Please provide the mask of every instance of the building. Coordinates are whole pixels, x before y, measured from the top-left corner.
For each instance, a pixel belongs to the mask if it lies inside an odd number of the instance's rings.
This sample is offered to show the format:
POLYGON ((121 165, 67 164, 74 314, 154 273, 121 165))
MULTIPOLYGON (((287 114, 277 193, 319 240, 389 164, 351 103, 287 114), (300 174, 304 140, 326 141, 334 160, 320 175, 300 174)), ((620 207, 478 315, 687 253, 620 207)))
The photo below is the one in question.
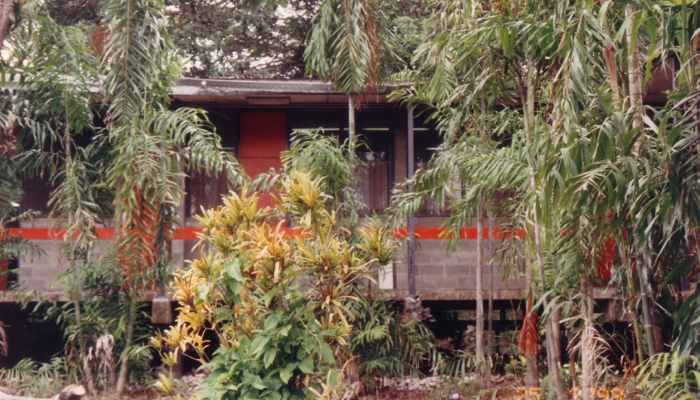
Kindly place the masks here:
MULTIPOLYGON (((333 91, 329 85, 309 80, 295 81, 184 79, 173 90, 173 107, 190 106, 205 109, 221 138, 224 149, 234 154, 250 177, 281 166, 280 153, 287 149, 290 136, 295 130, 323 128, 327 133, 346 137, 348 122, 348 97, 333 91)), ((439 144, 441 139, 437 131, 418 113, 410 121, 407 106, 388 102, 384 93, 363 98, 363 107, 357 112, 357 133, 366 140, 370 148, 359 151, 358 155, 368 166, 360 173, 358 189, 362 201, 373 211, 380 212, 389 204, 391 189, 408 176, 408 165, 411 152, 416 169, 424 166, 431 156, 431 149, 439 144), (408 146, 412 130, 413 146, 408 146)), ((475 287, 476 235, 499 237, 486 228, 480 233, 473 227, 464 230, 461 248, 455 253, 447 254, 440 227, 446 216, 433 204, 426 204, 415 218, 416 249, 413 269, 417 294, 427 301, 450 302, 454 307, 471 308, 476 297, 475 287)), ((52 229, 56 222, 48 218, 47 202, 50 190, 45 182, 37 178, 25 182, 25 192, 31 193, 22 204, 22 208, 38 210, 43 214, 32 221, 13 229, 13 233, 35 241, 47 254, 39 259, 24 260, 17 265, 20 280, 33 289, 43 290, 51 298, 61 300, 59 293, 48 288, 63 267, 60 257, 60 233, 52 229)), ((229 191, 225 176, 194 173, 183 183, 188 194, 178 210, 183 226, 172 244, 173 260, 186 260, 195 257, 191 250, 196 242, 196 222, 193 217, 201 207, 210 208, 220 203, 221 195, 229 191)), ((524 297, 525 287, 523 274, 505 281, 497 259, 493 279, 496 299, 500 308, 510 308, 524 297)), ((409 263, 405 248, 390 275, 383 279, 382 286, 390 290, 396 298, 402 298, 409 292, 409 263)), ((657 84, 647 90, 645 102, 652 104, 666 101, 662 89, 671 86, 667 75, 657 71, 657 84)), ((613 291, 600 286, 594 294, 600 299, 614 298, 613 291)), ((102 239, 109 240, 115 235, 112 227, 105 227, 98 230, 102 239)), ((486 266, 483 273, 486 288, 491 277, 486 266)), ((16 300, 6 292, 0 300, 7 303, 16 300)))

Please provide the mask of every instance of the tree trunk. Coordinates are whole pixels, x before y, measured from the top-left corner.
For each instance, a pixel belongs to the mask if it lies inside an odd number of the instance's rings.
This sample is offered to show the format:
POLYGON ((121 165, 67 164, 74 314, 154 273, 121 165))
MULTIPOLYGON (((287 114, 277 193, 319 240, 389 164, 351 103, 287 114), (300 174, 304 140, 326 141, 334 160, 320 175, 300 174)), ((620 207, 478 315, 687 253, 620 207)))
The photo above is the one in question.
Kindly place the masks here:
POLYGON ((485 377, 484 371, 485 367, 484 336, 484 313, 483 282, 482 270, 483 262, 483 240, 482 217, 482 208, 480 204, 477 208, 476 218, 477 228, 477 254, 476 277, 476 356, 479 381, 482 383, 485 377))
MULTIPOLYGON (((555 388, 558 400, 566 399, 566 395, 564 391, 559 370, 559 365, 555 357, 556 351, 553 338, 554 334, 551 318, 549 318, 546 324, 546 341, 548 360, 548 365, 550 372, 554 378, 555 388)), ((539 276, 541 288, 540 291, 540 296, 542 296, 544 306, 547 307, 549 303, 546 294, 546 281, 544 265, 542 254, 541 232, 538 218, 536 214, 536 210, 533 210, 534 230, 534 235, 539 276)), ((534 190, 536 186, 535 171, 531 168, 531 185, 534 190)))
MULTIPOLYGON (((638 356, 637 365, 641 364, 645 359, 643 344, 643 334, 642 334, 637 315, 637 308, 633 305, 630 307, 634 332, 636 349, 638 356)), ((632 299, 631 303, 634 303, 634 299, 632 299)))
POLYGON ((561 321, 562 308, 558 308, 552 312, 552 338, 554 353, 554 361, 559 365, 561 365, 561 328, 560 319, 561 321))
MULTIPOLYGON (((526 82, 523 82, 522 77, 518 81, 520 88, 519 92, 523 110, 523 114, 524 126, 527 133, 528 140, 532 141, 534 137, 534 88, 532 64, 528 59, 526 75, 526 82), (530 106, 532 102, 532 111, 530 106)), ((525 383, 526 387, 539 387, 537 356, 526 355, 526 364, 525 383)), ((526 285, 529 296, 532 290, 532 285, 534 281, 532 259, 526 270, 526 285)))
POLYGON ((526 108, 527 118, 529 121, 529 130, 528 134, 531 139, 534 138, 535 122, 535 80, 537 73, 533 60, 528 59, 527 66, 528 69, 527 74, 527 85, 526 83, 527 97, 526 108))
MULTIPOLYGON (((622 253, 622 257, 626 267, 627 285, 629 289, 628 292, 629 294, 626 299, 628 302, 628 308, 631 315, 635 340, 634 340, 637 357, 636 356, 637 365, 641 364, 645 359, 643 344, 643 335, 638 321, 636 304, 637 302, 637 297, 634 291, 633 266, 629 251, 626 250, 628 246, 621 246, 622 253)), ((620 243, 624 243, 625 239, 623 235, 619 235, 618 239, 620 243)))
POLYGON ((488 230, 488 238, 489 260, 488 264, 489 268, 489 280, 488 303, 488 329, 487 336, 486 359, 487 364, 485 369, 486 375, 485 383, 487 388, 490 388, 492 384, 491 379, 491 366, 493 355, 493 324, 494 302, 494 278, 493 251, 493 216, 491 210, 487 208, 488 230))
POLYGON ((356 136, 355 117, 355 112, 354 95, 348 95, 348 136, 350 144, 350 155, 351 161, 354 161, 354 149, 355 151, 354 145, 356 136))
MULTIPOLYGON (((79 360, 83 365, 83 371, 88 388, 89 393, 95 393, 94 378, 90 364, 86 357, 87 355, 87 345, 85 336, 81 334, 78 338, 80 349, 79 354, 83 360, 79 360)), ((73 297, 76 322, 76 326, 81 326, 82 322, 81 306, 82 304, 82 294, 81 275, 79 269, 76 268, 75 277, 75 285, 73 297)))
POLYGON ((617 102, 621 99, 618 80, 617 73, 617 68, 615 63, 614 48, 611 44, 604 49, 603 55, 605 59, 610 83, 613 94, 613 99, 617 102))
MULTIPOLYGON (((355 142, 356 138, 355 115, 355 110, 354 95, 350 94, 348 97, 348 121, 349 157, 353 170, 353 175, 351 178, 351 183, 353 191, 357 190, 357 179, 356 181, 357 174, 355 160, 355 142)), ((354 235, 357 231, 358 227, 358 220, 357 211, 354 206, 351 212, 349 224, 351 233, 354 235)))
MULTIPOLYGON (((137 310, 136 309, 136 299, 134 294, 130 294, 131 296, 130 300, 128 320, 126 328, 126 336, 124 353, 128 352, 133 343, 133 335, 137 310)), ((125 392, 127 383, 128 373, 128 357, 122 357, 121 361, 120 369, 115 391, 118 398, 122 398, 125 392)))
POLYGON ((584 329, 581 336, 582 379, 581 382, 582 400, 591 400, 590 392, 592 387, 594 350, 593 348, 592 321, 592 299, 590 291, 590 277, 586 273, 581 282, 581 292, 584 297, 582 301, 582 308, 584 311, 584 329))
MULTIPOLYGON (((576 372, 576 364, 574 354, 570 354, 569 360, 570 366, 571 387, 572 393, 576 393, 577 388, 576 387, 576 381, 577 377, 576 372)), ((566 335, 570 344, 574 338, 573 332, 572 332, 571 328, 567 328, 566 335)))
MULTIPOLYGON (((633 128, 638 129, 643 129, 642 102, 642 96, 643 90, 640 63, 639 46, 638 40, 634 40, 634 45, 628 51, 628 72, 630 101, 630 105, 635 113, 633 121, 633 128)), ((630 21, 626 29, 628 47, 631 45, 634 38, 633 35, 633 21, 630 21)), ((631 17, 636 11, 636 6, 632 5, 626 5, 626 17, 631 17)))
MULTIPOLYGON (((11 17, 14 9, 13 4, 13 0, 4 0, 0 5, 0 49, 4 48, 4 42, 9 34, 12 23, 11 17)), ((20 7, 23 2, 24 1, 20 1, 19 3, 20 7)))
MULTIPOLYGON (((538 366, 537 354, 535 353, 534 355, 526 354, 525 388, 539 387, 538 366)), ((531 293, 531 289, 533 281, 532 265, 531 264, 527 266, 526 275, 526 286, 528 289, 528 293, 531 293)), ((527 320, 527 314, 526 317, 527 320)))
MULTIPOLYGON (((640 290, 640 294, 642 301, 644 320, 644 324, 648 353, 650 357, 656 353, 654 343, 652 314, 648 300, 647 290, 647 261, 648 253, 646 244, 642 244, 643 248, 644 258, 638 257, 636 261, 639 280, 640 290)), ((637 243, 641 243, 638 240, 637 243)))
MULTIPOLYGON (((79 261, 84 268, 89 260, 90 252, 84 250, 90 247, 84 242, 75 242, 71 234, 66 237, 70 242, 69 252, 70 266, 73 271, 73 279, 71 291, 71 296, 74 304, 75 326, 82 326, 82 295, 83 295, 81 267, 77 265, 79 261), (82 254, 76 258, 76 253, 82 254)), ((95 393, 94 379, 89 361, 87 358, 87 343, 85 335, 78 333, 78 343, 79 347, 78 356, 78 362, 82 363, 84 376, 90 393, 95 393)), ((72 170, 73 166, 72 148, 71 123, 70 119, 66 118, 65 122, 64 137, 64 161, 66 170, 72 170)), ((81 221, 84 217, 79 206, 67 215, 68 227, 67 225, 68 232, 72 232, 77 229, 81 228, 81 221)), ((8 7, 3 4, 2 9, 3 15, 0 16, 0 32, 2 29, 2 20, 8 7)), ((67 93, 64 91, 64 105, 66 109, 70 106, 66 99, 67 93)))

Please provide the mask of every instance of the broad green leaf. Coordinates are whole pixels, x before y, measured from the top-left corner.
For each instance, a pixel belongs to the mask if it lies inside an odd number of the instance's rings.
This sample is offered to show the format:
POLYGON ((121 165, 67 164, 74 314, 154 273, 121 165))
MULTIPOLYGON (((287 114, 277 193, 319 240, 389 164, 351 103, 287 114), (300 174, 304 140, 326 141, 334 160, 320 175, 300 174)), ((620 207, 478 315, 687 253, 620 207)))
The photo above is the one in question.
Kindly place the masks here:
POLYGON ((335 360, 333 352, 330 346, 322 339, 319 340, 320 351, 321 357, 327 362, 333 364, 335 363, 335 360))
POLYGON ((266 350, 263 358, 263 362, 266 368, 270 367, 274 361, 277 353, 277 349, 273 348, 268 348, 270 349, 266 350))
POLYGON ((289 363, 286 365, 279 371, 280 377, 285 383, 287 383, 293 374, 299 363, 293 362, 295 363, 289 363))
POLYGON ((231 318, 233 314, 233 310, 228 308, 222 307, 221 307, 217 309, 216 313, 216 317, 215 322, 220 322, 224 320, 231 319, 231 318))
POLYGON ((240 263, 238 259, 236 259, 231 262, 224 265, 224 272, 230 277, 240 282, 244 282, 249 280, 243 276, 240 269, 240 263))
POLYGON ((298 366, 302 373, 307 374, 312 374, 314 371, 314 363, 310 358, 306 358, 300 362, 298 366))

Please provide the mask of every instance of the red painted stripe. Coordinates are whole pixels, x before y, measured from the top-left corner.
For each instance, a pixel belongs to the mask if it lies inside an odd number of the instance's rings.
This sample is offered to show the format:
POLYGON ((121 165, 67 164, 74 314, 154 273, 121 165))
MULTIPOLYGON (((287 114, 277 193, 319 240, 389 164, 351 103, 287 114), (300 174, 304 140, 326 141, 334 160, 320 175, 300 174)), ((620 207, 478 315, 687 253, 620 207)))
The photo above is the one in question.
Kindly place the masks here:
MULTIPOLYGON (((415 227, 415 235, 416 239, 433 240, 444 239, 449 236, 446 228, 438 227, 415 227)), ((465 228, 462 228, 460 238, 467 240, 476 240, 477 238, 478 231, 476 227, 469 227, 465 228)), ((492 233, 494 239, 503 239, 512 235, 512 233, 503 232, 503 230, 499 228, 493 228, 492 233)), ((396 228, 396 233, 397 237, 402 238, 408 236, 408 228, 405 227, 396 228)), ((489 235, 488 228, 483 228, 483 239, 488 239, 489 235)), ((517 230, 518 237, 522 237, 522 230, 517 230)))
MULTIPOLYGON (((66 230, 62 228, 9 228, 10 236, 20 236, 25 239, 32 240, 63 240, 66 234, 66 230)), ((96 228, 96 232, 101 240, 109 240, 114 238, 114 228, 96 228)))
MULTIPOLYGON (((33 240, 63 240, 66 232, 63 228, 9 228, 10 236, 20 236, 26 239, 33 240)), ((438 227, 415 227, 415 239, 432 240, 440 240, 445 239, 447 230, 446 228, 438 227)), ((172 240, 199 240, 199 235, 202 231, 202 228, 182 227, 177 228, 172 240)), ((105 240, 110 240, 114 238, 114 228, 97 228, 96 231, 100 239, 105 240)), ((477 228, 473 227, 468 227, 461 230, 461 239, 472 240, 477 239, 477 228)), ((503 239, 513 233, 505 233, 499 228, 495 228, 492 233, 494 239, 503 239)), ((404 227, 400 227, 395 230, 397 237, 404 238, 408 235, 408 228, 404 227)), ((288 235, 296 236, 297 234, 293 228, 283 227, 279 229, 288 235)), ((488 228, 483 228, 483 239, 489 239, 488 228)), ((522 230, 515 231, 519 237, 522 237, 522 230)))
POLYGON ((185 228, 178 228, 173 236, 173 240, 199 240, 199 234, 203 230, 200 228, 183 227, 185 228))

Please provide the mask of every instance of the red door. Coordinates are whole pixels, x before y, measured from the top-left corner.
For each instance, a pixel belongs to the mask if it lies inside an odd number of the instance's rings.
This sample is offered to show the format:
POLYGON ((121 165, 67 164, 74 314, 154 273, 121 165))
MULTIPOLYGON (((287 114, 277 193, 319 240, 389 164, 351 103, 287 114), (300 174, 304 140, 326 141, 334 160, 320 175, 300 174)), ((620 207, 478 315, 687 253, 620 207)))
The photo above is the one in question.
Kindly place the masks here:
MULTIPOLYGON (((238 155, 238 160, 248 176, 252 178, 261 173, 267 172, 271 167, 278 171, 281 167, 281 153, 287 150, 287 134, 286 111, 242 111, 240 115, 240 135, 238 155)), ((259 207, 274 206, 274 201, 271 196, 267 195, 260 198, 259 207)))

